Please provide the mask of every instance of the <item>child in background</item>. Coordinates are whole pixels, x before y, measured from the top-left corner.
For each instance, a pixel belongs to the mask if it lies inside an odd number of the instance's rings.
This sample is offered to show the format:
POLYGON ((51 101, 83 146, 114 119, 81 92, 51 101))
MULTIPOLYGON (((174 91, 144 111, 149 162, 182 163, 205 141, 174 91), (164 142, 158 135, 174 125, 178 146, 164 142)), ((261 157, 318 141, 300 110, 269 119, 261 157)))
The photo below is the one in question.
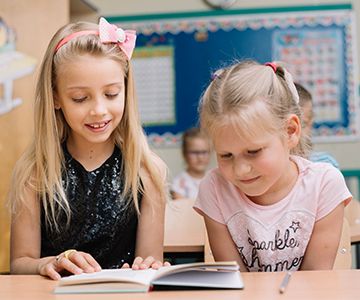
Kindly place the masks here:
POLYGON ((130 60, 136 39, 135 32, 120 29, 101 18, 99 25, 85 22, 67 25, 60 29, 51 40, 42 63, 36 91, 33 138, 29 147, 19 160, 13 172, 8 198, 8 203, 12 211, 11 240, 11 274, 37 274, 46 275, 57 281, 64 272, 75 274, 98 271, 102 268, 125 268, 131 265, 133 269, 158 268, 163 265, 163 225, 167 194, 166 181, 166 165, 150 151, 139 120, 134 76, 130 60))
POLYGON ((218 167, 209 170, 201 182, 198 197, 193 207, 204 217, 213 255, 216 261, 236 260, 239 264, 241 271, 270 271, 332 269, 337 251, 342 229, 344 206, 348 204, 352 197, 339 170, 329 164, 313 163, 306 159, 306 143, 301 132, 301 112, 298 102, 298 96, 290 74, 282 67, 280 61, 263 65, 250 61, 242 62, 215 73, 212 82, 204 94, 201 105, 201 125, 209 132, 217 157, 218 167))
POLYGON ((197 127, 191 127, 185 131, 183 135, 182 148, 182 153, 187 165, 187 169, 174 178, 172 187, 171 188, 171 194, 173 199, 186 198, 194 199, 197 197, 200 181, 205 176, 206 170, 210 160, 210 142, 207 136, 197 127))
POLYGON ((312 97, 310 93, 302 85, 295 83, 296 88, 299 96, 299 105, 302 110, 303 118, 303 122, 302 131, 307 136, 308 142, 310 146, 310 150, 308 154, 308 159, 313 162, 326 162, 331 164, 338 169, 340 169, 338 162, 336 160, 330 153, 322 151, 312 151, 313 145, 310 138, 311 134, 311 130, 314 123, 313 114, 313 106, 312 97))

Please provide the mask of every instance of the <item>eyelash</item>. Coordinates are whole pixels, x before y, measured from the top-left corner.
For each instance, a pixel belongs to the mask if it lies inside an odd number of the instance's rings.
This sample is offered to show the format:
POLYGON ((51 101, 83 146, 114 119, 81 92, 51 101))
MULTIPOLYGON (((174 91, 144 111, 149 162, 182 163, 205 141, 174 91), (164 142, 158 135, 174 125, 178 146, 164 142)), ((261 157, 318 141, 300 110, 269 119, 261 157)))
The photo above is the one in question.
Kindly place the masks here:
POLYGON ((73 101, 78 103, 82 102, 87 98, 85 97, 82 98, 76 99, 72 98, 74 99, 72 99, 73 101))
MULTIPOLYGON (((249 149, 248 154, 254 156, 252 155, 256 155, 263 150, 261 147, 260 149, 254 150, 250 150, 249 149)), ((232 153, 227 153, 229 154, 220 155, 220 157, 226 159, 226 158, 230 158, 232 155, 232 153)))
MULTIPOLYGON (((112 99, 117 97, 118 95, 118 93, 114 94, 105 94, 106 97, 112 99)), ((84 101, 87 97, 85 97, 77 99, 73 98, 72 100, 75 102, 80 103, 84 101)))
POLYGON ((106 94, 105 93, 106 97, 111 98, 116 98, 118 95, 118 93, 114 94, 106 94))
POLYGON ((256 155, 257 154, 261 151, 262 151, 262 148, 260 148, 260 149, 248 151, 248 154, 252 155, 256 155))

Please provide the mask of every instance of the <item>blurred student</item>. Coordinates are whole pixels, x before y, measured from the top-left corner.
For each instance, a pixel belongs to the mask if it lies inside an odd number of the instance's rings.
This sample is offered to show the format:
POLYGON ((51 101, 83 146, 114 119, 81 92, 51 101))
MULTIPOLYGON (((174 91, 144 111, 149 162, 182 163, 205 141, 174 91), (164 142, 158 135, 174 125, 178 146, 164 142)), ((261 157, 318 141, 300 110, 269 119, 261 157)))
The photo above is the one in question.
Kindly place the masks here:
POLYGON ((310 93, 301 85, 295 82, 295 86, 299 95, 299 104, 303 114, 303 124, 302 129, 303 133, 307 136, 309 145, 310 146, 310 150, 308 154, 308 159, 313 162, 325 162, 331 164, 338 169, 340 169, 339 165, 335 158, 328 152, 320 151, 312 151, 313 145, 310 138, 311 134, 311 130, 314 123, 313 114, 313 106, 312 97, 310 93))
POLYGON ((173 199, 184 198, 196 199, 201 179, 205 176, 206 169, 210 161, 210 139, 197 127, 191 127, 183 133, 182 152, 183 156, 187 165, 187 169, 174 178, 172 187, 171 188, 171 194, 173 199))

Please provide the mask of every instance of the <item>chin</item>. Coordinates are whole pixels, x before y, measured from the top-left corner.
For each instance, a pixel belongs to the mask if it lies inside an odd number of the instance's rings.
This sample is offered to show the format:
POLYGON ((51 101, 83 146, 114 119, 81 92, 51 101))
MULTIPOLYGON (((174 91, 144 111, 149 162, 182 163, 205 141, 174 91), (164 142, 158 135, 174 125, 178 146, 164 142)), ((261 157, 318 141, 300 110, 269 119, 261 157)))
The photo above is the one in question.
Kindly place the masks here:
POLYGON ((263 196, 266 192, 268 190, 263 190, 259 191, 259 189, 256 189, 256 191, 249 189, 243 189, 243 188, 238 186, 241 191, 242 189, 242 191, 246 196, 250 198, 251 197, 256 197, 263 196))

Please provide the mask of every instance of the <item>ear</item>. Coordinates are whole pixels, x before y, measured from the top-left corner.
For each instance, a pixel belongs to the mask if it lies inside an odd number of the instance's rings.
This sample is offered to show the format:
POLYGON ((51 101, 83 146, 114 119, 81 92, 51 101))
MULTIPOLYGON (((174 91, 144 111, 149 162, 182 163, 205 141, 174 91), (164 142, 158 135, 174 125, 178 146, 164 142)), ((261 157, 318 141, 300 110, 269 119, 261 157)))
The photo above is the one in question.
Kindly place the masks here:
POLYGON ((301 132, 301 128, 299 119, 297 115, 293 114, 291 114, 288 118, 286 122, 286 130, 287 140, 288 146, 290 149, 296 147, 300 138, 301 132))
POLYGON ((53 92, 53 96, 54 108, 59 110, 61 107, 59 102, 58 99, 56 92, 53 92))

